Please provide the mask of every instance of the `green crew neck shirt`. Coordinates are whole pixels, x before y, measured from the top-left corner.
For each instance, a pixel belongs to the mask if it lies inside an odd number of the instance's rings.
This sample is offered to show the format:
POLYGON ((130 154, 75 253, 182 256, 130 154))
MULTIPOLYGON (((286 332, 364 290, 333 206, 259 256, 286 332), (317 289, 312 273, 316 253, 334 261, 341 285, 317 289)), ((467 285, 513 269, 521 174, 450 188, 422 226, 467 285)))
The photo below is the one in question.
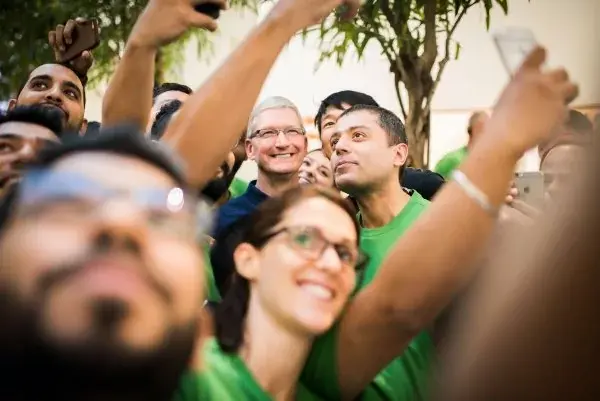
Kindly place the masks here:
MULTIPOLYGON (((433 341, 427 332, 423 332, 413 339, 403 354, 383 369, 363 392, 361 401, 387 400, 400 401, 413 401, 425 399, 434 347, 433 341)), ((389 223, 381 227, 369 229, 365 228, 361 229, 360 242, 361 249, 369 255, 370 259, 366 267, 362 281, 358 285, 358 290, 362 289, 373 280, 381 264, 394 244, 425 210, 430 203, 414 191, 411 198, 399 214, 389 223)), ((341 399, 337 370, 337 325, 315 341, 301 379, 307 387, 325 399, 334 401, 341 399)))
MULTIPOLYGON (((273 399, 257 382, 241 358, 235 353, 226 353, 222 351, 216 340, 212 338, 207 341, 203 349, 204 365, 204 372, 200 373, 189 372, 183 378, 174 401, 206 401, 269 401, 273 399)), ((296 401, 320 401, 322 400, 298 383, 296 401)), ((273 355, 274 358, 285 358, 285 355, 273 355)))
POLYGON ((206 285, 206 300, 213 302, 217 302, 221 301, 221 296, 217 286, 214 278, 214 274, 210 259, 210 247, 207 243, 201 246, 203 247, 204 264, 206 285))
POLYGON ((463 161, 467 155, 467 148, 466 146, 446 154, 436 165, 434 171, 443 176, 447 180, 451 179, 451 174, 463 161))

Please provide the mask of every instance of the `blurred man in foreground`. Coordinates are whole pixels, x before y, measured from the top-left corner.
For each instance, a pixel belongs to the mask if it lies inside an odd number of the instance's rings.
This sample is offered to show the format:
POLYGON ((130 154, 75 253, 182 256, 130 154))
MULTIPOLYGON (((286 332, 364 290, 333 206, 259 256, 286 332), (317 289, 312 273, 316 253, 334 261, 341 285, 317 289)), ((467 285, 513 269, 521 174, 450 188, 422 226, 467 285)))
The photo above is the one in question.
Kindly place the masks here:
POLYGON ((98 138, 78 138, 42 152, 36 164, 27 170, 22 181, 7 194, 0 209, 0 317, 3 326, 0 334, 1 400, 52 400, 75 401, 95 399, 118 400, 169 400, 188 364, 199 332, 198 318, 204 295, 203 259, 197 244, 198 229, 208 228, 201 223, 210 220, 200 210, 193 194, 189 193, 179 166, 155 144, 146 141, 140 133, 124 129, 103 132, 98 138), (35 378, 35 386, 23 385, 30 378, 35 378))

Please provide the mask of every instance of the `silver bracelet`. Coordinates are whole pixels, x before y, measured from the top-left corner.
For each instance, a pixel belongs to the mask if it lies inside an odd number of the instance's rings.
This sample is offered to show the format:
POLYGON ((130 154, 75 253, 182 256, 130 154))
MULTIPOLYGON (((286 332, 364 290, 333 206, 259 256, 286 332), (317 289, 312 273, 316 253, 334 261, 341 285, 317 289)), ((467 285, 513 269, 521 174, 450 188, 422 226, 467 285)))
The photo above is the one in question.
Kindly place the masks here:
POLYGON ((452 172, 452 178, 465 193, 468 197, 474 201, 486 212, 491 216, 495 218, 498 214, 498 209, 492 206, 487 195, 480 190, 463 172, 457 169, 452 172))

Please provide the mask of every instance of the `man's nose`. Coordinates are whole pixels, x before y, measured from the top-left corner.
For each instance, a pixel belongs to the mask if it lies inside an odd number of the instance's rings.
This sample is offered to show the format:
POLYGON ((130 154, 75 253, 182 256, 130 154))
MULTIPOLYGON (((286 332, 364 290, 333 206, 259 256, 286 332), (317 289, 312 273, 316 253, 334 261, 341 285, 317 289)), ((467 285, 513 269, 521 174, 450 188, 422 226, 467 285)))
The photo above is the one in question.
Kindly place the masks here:
POLYGON ((62 103, 62 92, 59 86, 55 85, 46 92, 46 99, 52 102, 57 103, 62 103))
POLYGON ((277 136, 276 139, 275 146, 279 148, 283 148, 288 146, 290 143, 289 139, 283 131, 279 131, 277 136))
POLYGON ((343 137, 340 137, 335 145, 334 149, 335 153, 339 155, 348 153, 349 149, 348 144, 350 142, 343 137))
POLYGON ((96 221, 98 232, 106 236, 113 238, 121 238, 129 242, 133 242, 140 246, 145 242, 148 235, 148 226, 145 212, 138 206, 127 199, 110 199, 99 206, 97 219, 96 221))

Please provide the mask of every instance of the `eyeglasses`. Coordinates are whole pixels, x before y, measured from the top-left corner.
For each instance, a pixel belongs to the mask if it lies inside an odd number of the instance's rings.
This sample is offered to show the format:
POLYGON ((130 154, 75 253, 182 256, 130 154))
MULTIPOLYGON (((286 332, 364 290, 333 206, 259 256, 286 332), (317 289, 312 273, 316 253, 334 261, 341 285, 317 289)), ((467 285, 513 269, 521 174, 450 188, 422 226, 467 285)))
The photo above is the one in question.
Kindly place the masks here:
POLYGON ((262 239, 263 244, 275 237, 283 233, 287 233, 290 246, 297 251, 307 259, 313 261, 318 260, 329 247, 333 247, 343 265, 358 270, 362 270, 368 261, 368 256, 358 248, 354 248, 346 244, 340 243, 333 243, 325 238, 320 229, 310 226, 293 226, 281 229, 269 234, 262 239))
POLYGON ((40 150, 51 147, 59 145, 58 139, 54 140, 42 138, 32 138, 24 137, 18 134, 3 134, 0 138, 0 154, 15 153, 20 151, 29 143, 33 143, 37 150, 40 150))
POLYGON ((42 218, 50 218, 56 221, 72 222, 77 221, 89 221, 96 216, 96 211, 109 200, 125 198, 141 209, 150 228, 155 231, 180 237, 196 237, 210 230, 213 220, 212 208, 205 202, 177 187, 167 188, 147 188, 128 190, 111 188, 88 177, 77 173, 46 170, 34 170, 26 173, 19 186, 19 205, 23 214, 42 218))
POLYGON ((305 134, 305 130, 303 128, 295 127, 288 127, 290 128, 280 129, 269 128, 257 130, 250 136, 250 139, 257 138, 267 140, 272 140, 278 137, 281 132, 289 139, 290 139, 306 135, 305 134))

